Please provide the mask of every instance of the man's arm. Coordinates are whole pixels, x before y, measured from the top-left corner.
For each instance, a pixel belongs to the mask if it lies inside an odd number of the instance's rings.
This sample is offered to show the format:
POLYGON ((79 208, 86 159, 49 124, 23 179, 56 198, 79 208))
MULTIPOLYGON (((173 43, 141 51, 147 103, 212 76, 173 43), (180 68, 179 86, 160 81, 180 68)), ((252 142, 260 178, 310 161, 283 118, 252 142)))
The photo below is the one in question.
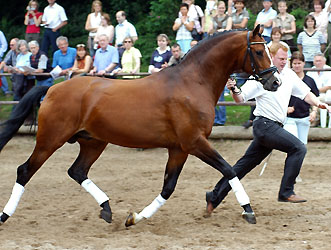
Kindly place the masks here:
POLYGON ((313 106, 315 106, 322 109, 327 109, 331 114, 331 106, 328 106, 328 104, 321 102, 320 101, 312 92, 309 92, 304 99, 304 101, 313 106))
POLYGON ((241 91, 236 85, 236 81, 229 78, 226 84, 227 88, 231 91, 231 94, 233 98, 236 103, 240 103, 244 101, 243 97, 241 93, 241 91))

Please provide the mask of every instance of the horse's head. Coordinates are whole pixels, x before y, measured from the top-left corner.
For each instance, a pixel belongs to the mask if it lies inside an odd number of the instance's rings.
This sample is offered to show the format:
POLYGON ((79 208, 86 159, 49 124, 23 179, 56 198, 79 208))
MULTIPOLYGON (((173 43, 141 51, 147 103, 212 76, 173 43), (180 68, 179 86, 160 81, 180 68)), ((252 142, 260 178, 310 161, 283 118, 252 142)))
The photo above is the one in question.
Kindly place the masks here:
POLYGON ((264 89, 271 91, 276 91, 280 85, 280 80, 274 76, 274 73, 277 72, 277 67, 273 66, 268 47, 267 48, 266 43, 261 36, 260 32, 260 25, 257 25, 253 32, 248 31, 247 36, 247 47, 243 62, 243 70, 248 73, 249 73, 258 81, 263 85, 264 89))

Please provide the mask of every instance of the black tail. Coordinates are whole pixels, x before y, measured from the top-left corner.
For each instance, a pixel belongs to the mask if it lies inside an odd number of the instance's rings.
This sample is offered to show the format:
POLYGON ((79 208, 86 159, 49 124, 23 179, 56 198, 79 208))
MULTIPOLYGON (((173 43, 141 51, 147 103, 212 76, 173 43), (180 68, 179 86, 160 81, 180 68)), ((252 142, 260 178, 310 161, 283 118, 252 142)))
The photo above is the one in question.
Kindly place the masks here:
POLYGON ((27 92, 13 110, 8 120, 0 124, 0 153, 3 148, 19 129, 27 117, 33 112, 34 108, 40 105, 40 101, 41 97, 45 95, 50 87, 46 86, 34 86, 31 90, 27 92))

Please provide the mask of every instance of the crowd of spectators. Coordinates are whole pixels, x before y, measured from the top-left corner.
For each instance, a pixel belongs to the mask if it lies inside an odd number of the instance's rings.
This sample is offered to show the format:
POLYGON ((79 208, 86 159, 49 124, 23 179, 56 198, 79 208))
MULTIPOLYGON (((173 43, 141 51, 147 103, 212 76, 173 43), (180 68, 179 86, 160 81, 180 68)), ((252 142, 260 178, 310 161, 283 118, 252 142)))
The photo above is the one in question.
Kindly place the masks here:
MULTIPOLYGON (((48 5, 41 13, 38 8, 39 4, 37 0, 30 0, 27 6, 24 21, 26 26, 25 39, 11 38, 10 43, 10 49, 2 61, 8 46, 5 35, 0 30, 0 72, 6 71, 13 73, 11 77, 13 89, 14 100, 19 100, 37 80, 37 85, 52 85, 55 76, 75 77, 86 73, 101 76, 107 73, 129 73, 134 74, 140 72, 142 54, 134 45, 138 38, 138 34, 134 25, 128 21, 126 13, 121 10, 116 13, 117 25, 112 25, 110 16, 102 10, 102 1, 94 0, 91 5, 91 13, 86 17, 85 29, 88 33, 87 41, 70 48, 68 38, 61 35, 61 28, 68 24, 68 19, 64 8, 55 2, 57 0, 48 0, 48 5), (28 73, 45 73, 52 72, 56 68, 58 72, 50 75, 54 76, 34 76, 28 73), (43 37, 40 37, 41 28, 44 28, 43 37), (48 58, 50 47, 52 58, 48 58)), ((158 34, 157 39, 157 47, 151 56, 148 72, 153 73, 158 72, 169 66, 178 64, 187 52, 200 40, 214 33, 234 29, 246 28, 250 17, 243 0, 230 0, 226 1, 207 0, 204 11, 192 0, 183 0, 178 7, 178 16, 173 22, 173 29, 176 33, 176 42, 172 44, 166 34, 158 34)), ((281 0, 274 3, 270 0, 261 0, 261 10, 256 16, 255 26, 259 24, 263 27, 262 34, 269 47, 273 43, 281 43, 289 48, 289 59, 293 52, 298 50, 305 57, 305 67, 318 67, 315 63, 315 56, 325 52, 327 43, 331 34, 327 32, 331 25, 330 1, 314 0, 314 11, 304 18, 304 30, 298 34, 297 41, 295 41, 296 27, 295 17, 287 12, 287 1, 281 0), (272 8, 277 5, 278 11, 272 8)), ((12 93, 5 77, 1 77, 1 90, 7 95, 12 93)), ((331 85, 331 77, 323 77, 329 80, 321 84, 320 91, 326 93, 330 90, 324 88, 331 85)), ((216 117, 215 125, 223 125, 225 121, 216 117)), ((313 73, 318 76, 330 73, 321 71, 313 73)), ((125 78, 135 78, 138 76, 128 76, 125 78)), ((220 98, 224 98, 224 92, 220 98)))

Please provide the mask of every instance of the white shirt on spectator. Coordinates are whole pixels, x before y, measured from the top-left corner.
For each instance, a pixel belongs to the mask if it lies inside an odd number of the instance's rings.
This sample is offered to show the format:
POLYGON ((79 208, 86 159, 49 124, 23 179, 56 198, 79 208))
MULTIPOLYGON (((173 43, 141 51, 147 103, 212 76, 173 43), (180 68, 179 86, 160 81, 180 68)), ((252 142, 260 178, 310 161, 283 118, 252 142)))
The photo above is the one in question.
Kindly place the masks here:
POLYGON ((52 29, 55 28, 61 24, 61 22, 67 21, 68 19, 65 12, 64 8, 56 3, 55 2, 53 6, 49 6, 49 5, 44 9, 44 13, 42 19, 43 22, 46 22, 48 28, 52 29))
MULTIPOLYGON (((204 14, 201 8, 197 5, 191 4, 191 7, 190 5, 188 13, 187 15, 189 16, 190 20, 194 22, 194 28, 196 28, 199 33, 202 29, 201 24, 199 22, 199 16, 201 19, 204 15, 204 14)), ((181 12, 179 12, 178 17, 181 18, 182 16, 181 12)))
MULTIPOLYGON (((182 24, 177 31, 176 35, 176 39, 177 41, 179 40, 192 39, 192 36, 190 31, 186 28, 184 24, 182 24)), ((179 18, 178 17, 175 21, 175 23, 180 24, 182 23, 181 19, 179 18)), ((194 20, 192 20, 188 17, 185 22, 185 23, 189 23, 190 22, 194 20)))
MULTIPOLYGON (((258 13, 256 21, 261 22, 259 23, 264 23, 270 20, 275 18, 277 15, 277 13, 271 6, 267 12, 266 13, 265 9, 264 9, 258 13)), ((271 35, 272 27, 264 27, 264 29, 262 35, 265 36, 271 37, 271 35)))
MULTIPOLYGON (((318 89, 319 89, 326 86, 331 86, 331 71, 319 71, 321 72, 313 71, 309 71, 308 70, 307 75, 313 78, 316 84, 318 89)), ((331 101, 331 90, 327 90, 327 92, 325 93, 320 93, 320 99, 324 101, 331 101)), ((323 69, 329 69, 331 68, 329 65, 325 65, 324 64, 323 69)), ((316 68, 314 65, 312 68, 316 68)))
POLYGON ((260 82, 253 80, 247 81, 241 88, 244 101, 246 103, 249 99, 256 98, 256 108, 254 112, 254 116, 262 116, 274 121, 276 121, 284 124, 287 116, 287 110, 289 102, 291 95, 295 96, 301 99, 304 99, 311 89, 298 77, 296 73, 289 68, 285 67, 281 72, 279 76, 282 82, 281 86, 274 92, 265 90, 260 82))
POLYGON ((117 24, 115 28, 115 32, 116 42, 115 40, 116 45, 122 44, 124 39, 129 36, 132 37, 136 37, 138 36, 135 28, 131 23, 126 20, 122 22, 124 23, 118 24, 117 24))

